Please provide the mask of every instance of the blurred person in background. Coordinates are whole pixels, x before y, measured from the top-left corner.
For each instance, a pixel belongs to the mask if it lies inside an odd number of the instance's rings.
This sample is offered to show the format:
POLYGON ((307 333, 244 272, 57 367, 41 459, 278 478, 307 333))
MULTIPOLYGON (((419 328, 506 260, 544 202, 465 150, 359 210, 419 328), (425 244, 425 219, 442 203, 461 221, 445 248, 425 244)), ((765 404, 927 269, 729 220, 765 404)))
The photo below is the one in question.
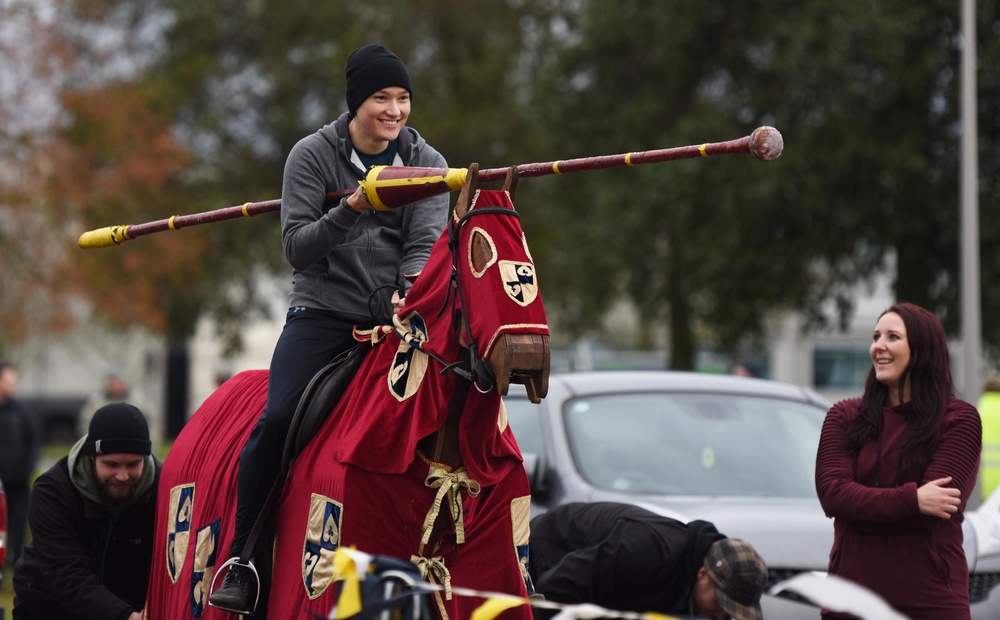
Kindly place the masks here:
POLYGON ((761 378, 762 374, 757 366, 746 362, 737 362, 730 368, 729 375, 753 378, 761 378))
POLYGON ((160 437, 158 432, 159 426, 151 414, 152 409, 141 397, 133 393, 124 377, 118 373, 111 373, 106 376, 101 389, 92 393, 80 410, 77 417, 77 427, 78 435, 81 436, 87 433, 92 418, 95 412, 106 404, 125 402, 132 404, 142 411, 146 419, 154 446, 159 443, 160 437))
POLYGON ((981 488, 983 501, 988 499, 1000 482, 1000 375, 994 374, 987 378, 984 387, 984 391, 978 403, 978 410, 981 417, 983 436, 981 463, 981 488))
POLYGON ((224 383, 234 376, 235 373, 231 370, 227 368, 221 368, 217 369, 213 376, 214 384, 215 388, 221 387, 224 383))
POLYGON ((6 492, 8 512, 8 542, 6 562, 11 565, 20 557, 24 545, 27 526, 27 515, 31 480, 39 457, 40 437, 34 420, 14 397, 17 390, 18 380, 17 370, 11 364, 0 361, 0 477, 6 492))
MULTIPOLYGON (((896 303, 879 316, 869 351, 872 362, 862 397, 841 401, 831 408, 824 423, 817 455, 816 488, 826 516, 834 518, 834 540, 828 572, 869 588, 911 620, 968 619, 970 615, 968 567, 962 544, 964 511, 977 479, 982 441, 981 418, 973 406, 955 397, 946 335, 940 320, 932 313, 911 303, 896 303)), ((827 613, 824 618, 842 617, 827 613)))
POLYGON ((33 538, 15 567, 13 620, 141 620, 146 600, 152 554, 157 488, 161 464, 152 456, 147 419, 134 405, 114 402, 95 411, 87 433, 73 446, 68 454, 37 478, 32 489, 29 518, 33 538))

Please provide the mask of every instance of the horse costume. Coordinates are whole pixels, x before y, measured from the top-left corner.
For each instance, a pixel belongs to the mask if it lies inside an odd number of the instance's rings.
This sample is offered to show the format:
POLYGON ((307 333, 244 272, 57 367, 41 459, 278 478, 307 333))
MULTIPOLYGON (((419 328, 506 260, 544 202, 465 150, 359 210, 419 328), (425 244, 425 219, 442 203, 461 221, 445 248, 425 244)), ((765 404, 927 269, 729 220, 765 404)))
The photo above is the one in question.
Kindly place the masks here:
MULTIPOLYGON (((439 585, 431 605, 442 620, 466 620, 483 601, 452 594, 452 587, 528 596, 526 569, 530 491, 517 443, 508 425, 502 398, 511 382, 522 383, 535 403, 546 394, 550 355, 548 329, 531 255, 511 200, 517 173, 512 169, 502 190, 477 190, 477 167, 472 165, 450 222, 391 325, 354 333, 368 352, 355 360, 361 365, 325 419, 304 422, 292 453, 289 474, 277 498, 271 576, 262 585, 262 607, 269 618, 324 617, 336 605, 339 588, 334 578, 334 554, 339 547, 411 561, 427 581, 439 585)), ((238 454, 263 408, 267 391, 267 371, 243 371, 224 384, 204 402, 177 438, 164 464, 158 498, 156 541, 147 607, 148 620, 192 618, 219 619, 236 616, 207 606, 208 588, 233 535, 238 454)), ((503 612, 504 619, 531 619, 530 608, 522 606, 503 612)), ((300 411, 314 395, 308 387, 300 411)))

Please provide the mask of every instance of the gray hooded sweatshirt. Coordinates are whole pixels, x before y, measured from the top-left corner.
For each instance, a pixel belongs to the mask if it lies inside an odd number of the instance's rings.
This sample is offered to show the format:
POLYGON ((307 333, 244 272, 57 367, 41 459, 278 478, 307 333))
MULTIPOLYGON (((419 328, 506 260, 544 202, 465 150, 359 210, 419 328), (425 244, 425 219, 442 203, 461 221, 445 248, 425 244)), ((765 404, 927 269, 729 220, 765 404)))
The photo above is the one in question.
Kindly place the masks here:
MULTIPOLYGON (((432 245, 444 231, 449 207, 449 196, 445 194, 390 211, 366 211, 359 214, 346 205, 346 198, 338 204, 323 206, 327 192, 356 188, 364 172, 351 144, 348 130, 349 118, 345 113, 335 122, 300 140, 291 151, 286 162, 282 192, 281 218, 283 246, 286 258, 293 269, 289 307, 307 307, 329 311, 344 319, 366 325, 389 315, 391 293, 401 286, 401 294, 409 289, 402 277, 418 274, 429 256, 432 245)), ((399 136, 396 165, 438 168, 447 168, 446 160, 412 128, 404 127, 399 136)))

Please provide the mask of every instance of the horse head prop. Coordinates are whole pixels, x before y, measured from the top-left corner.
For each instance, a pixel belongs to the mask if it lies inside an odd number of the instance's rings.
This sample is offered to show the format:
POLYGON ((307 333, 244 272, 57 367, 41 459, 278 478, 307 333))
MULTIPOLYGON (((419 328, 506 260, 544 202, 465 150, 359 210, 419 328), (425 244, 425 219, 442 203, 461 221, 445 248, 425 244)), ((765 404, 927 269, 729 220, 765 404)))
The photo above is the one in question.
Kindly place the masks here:
MULTIPOLYGON (((478 190, 477 164, 472 164, 449 223, 447 239, 449 251, 451 278, 445 278, 442 272, 450 267, 446 262, 430 262, 423 271, 430 276, 414 286, 411 297, 436 299, 441 293, 433 290, 448 281, 451 289, 446 296, 450 305, 452 326, 465 359, 445 367, 473 382, 479 390, 496 389, 501 396, 507 394, 510 383, 524 384, 529 400, 536 403, 546 396, 551 355, 547 323, 539 292, 535 266, 511 199, 516 189, 517 169, 510 169, 501 191, 478 190)), ((410 312, 409 304, 397 326, 415 336, 410 318, 421 309, 410 312)), ((433 357, 441 358, 418 336, 409 338, 410 342, 433 357)), ((443 345, 454 350, 455 342, 443 345)), ((446 253, 436 252, 443 259, 446 253)))

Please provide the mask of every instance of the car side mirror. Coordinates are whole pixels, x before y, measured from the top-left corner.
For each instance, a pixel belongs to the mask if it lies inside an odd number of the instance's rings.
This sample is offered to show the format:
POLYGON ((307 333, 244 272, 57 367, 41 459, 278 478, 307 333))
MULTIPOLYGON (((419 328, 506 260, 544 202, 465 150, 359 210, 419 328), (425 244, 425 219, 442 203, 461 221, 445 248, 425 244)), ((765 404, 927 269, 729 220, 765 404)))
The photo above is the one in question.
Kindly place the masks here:
POLYGON ((523 465, 528 478, 532 495, 538 497, 543 497, 547 494, 548 489, 544 459, 541 455, 533 453, 522 453, 523 465))

